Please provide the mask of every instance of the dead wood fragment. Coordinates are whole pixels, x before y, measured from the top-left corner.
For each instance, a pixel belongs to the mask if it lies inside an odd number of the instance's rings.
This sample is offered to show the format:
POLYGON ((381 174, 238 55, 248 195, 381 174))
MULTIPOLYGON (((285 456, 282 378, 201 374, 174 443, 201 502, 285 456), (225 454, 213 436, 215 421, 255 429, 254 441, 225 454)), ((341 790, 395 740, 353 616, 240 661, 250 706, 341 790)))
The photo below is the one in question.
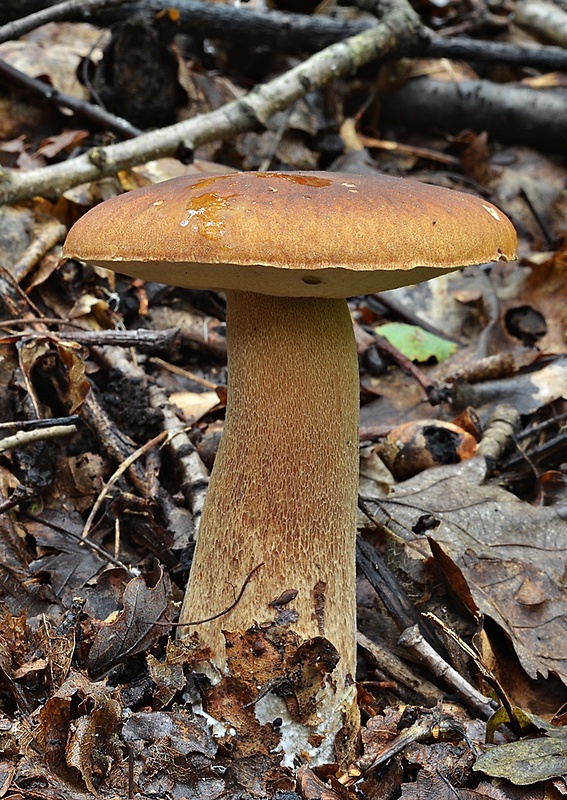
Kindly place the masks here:
MULTIPOLYGON (((176 416, 164 391, 149 380, 147 375, 141 367, 126 357, 125 352, 116 348, 106 347, 100 356, 131 379, 146 384, 150 407, 162 415, 163 434, 168 433, 167 440, 168 447, 175 457, 177 466, 180 472, 181 491, 192 513, 192 537, 198 528, 209 479, 209 474, 192 442, 187 435, 186 427, 176 416)), ((174 510, 167 499, 159 492, 159 500, 164 514, 171 520, 175 518, 174 510)), ((145 482, 142 497, 155 500, 145 482)), ((132 464, 130 469, 136 465, 132 464)))
MULTIPOLYGON (((17 262, 9 267, 9 272, 17 282, 21 282, 33 269, 44 255, 52 249, 56 244, 64 239, 66 232, 65 226, 56 219, 48 219, 37 224, 33 239, 17 262)), ((0 59, 0 74, 2 70, 3 63, 0 59)))
POLYGON ((168 446, 175 458, 176 464, 180 474, 181 491, 193 515, 193 520, 196 532, 198 528, 209 480, 208 472, 199 455, 196 448, 188 437, 186 428, 175 414, 163 389, 154 384, 149 387, 149 397, 152 407, 161 411, 164 419, 164 428, 169 433, 168 446))
POLYGON ((121 463, 109 480, 105 484, 93 506, 85 523, 82 534, 82 538, 88 538, 95 518, 103 502, 110 490, 122 476, 126 471, 136 460, 144 455, 152 448, 163 443, 167 436, 167 432, 162 432, 139 448, 121 463))
MULTIPOLYGON (((271 82, 257 87, 251 93, 212 112, 141 136, 133 140, 102 148, 96 148, 81 156, 42 169, 19 173, 6 171, 0 190, 0 202, 9 202, 37 195, 56 196, 72 186, 108 175, 136 164, 166 155, 175 155, 180 146, 188 153, 200 145, 227 138, 262 125, 276 112, 283 110, 300 97, 333 79, 350 73, 379 57, 422 52, 429 35, 409 6, 402 0, 382 8, 384 14, 377 25, 339 43, 332 45, 271 82)), ((532 140, 565 142, 565 120, 557 121, 559 128, 555 134, 553 126, 542 124, 538 119, 548 120, 551 115, 537 108, 532 124, 536 129, 532 140)), ((478 114, 477 103, 473 102, 472 107, 456 111, 454 127, 460 129, 468 114, 472 119, 478 114)), ((436 110, 432 116, 436 123, 440 117, 436 110)), ((518 125, 510 124, 508 132, 516 130, 518 125)), ((562 105, 555 113, 561 119, 562 105)), ((413 119, 420 119, 421 114, 413 114, 413 119)), ((221 4, 205 4, 213 8, 221 4)))
POLYGON ((567 12, 557 4, 540 0, 525 0, 516 4, 515 11, 515 21, 523 27, 551 42, 563 48, 567 48, 567 12))
MULTIPOLYGON (((529 471, 539 477, 539 465, 554 456, 561 458, 564 454, 567 443, 567 428, 563 425, 556 433, 548 438, 529 447, 525 446, 509 456, 502 465, 502 470, 511 471, 529 471)), ((554 418, 539 426, 530 427, 517 437, 521 440, 534 435, 539 427, 540 432, 546 427, 550 428, 560 422, 560 418, 554 418)))
POLYGON ((70 436, 77 432, 77 428, 72 425, 56 425, 51 427, 19 432, 13 435, 0 440, 0 454, 32 443, 70 436))
POLYGON ((484 457, 487 461, 487 468, 489 473, 494 471, 496 465, 500 463, 502 457, 509 448, 520 427, 520 415, 518 410, 512 406, 498 404, 492 413, 485 431, 478 447, 478 454, 484 457))
MULTIPOLYGON (((20 503, 33 497, 33 490, 30 489, 22 484, 18 484, 8 499, 4 500, 0 499, 0 515, 3 514, 19 505, 20 503)), ((4 541, 3 546, 5 547, 4 541)))
MULTIPOLYGON (((54 531, 72 539, 81 547, 86 547, 98 555, 102 560, 119 568, 132 578, 133 576, 132 570, 121 561, 110 553, 104 548, 91 539, 85 540, 78 534, 74 533, 69 527, 64 528, 56 524, 52 521, 37 517, 28 511, 25 515, 26 519, 46 526, 54 531)), ((98 571, 98 566, 93 572, 93 574, 98 571)))
POLYGON ((357 639, 358 646, 363 648, 380 670, 422 698, 421 702, 429 704, 442 700, 443 692, 428 680, 419 676, 387 646, 381 646, 370 639, 358 630, 357 639))
MULTIPOLYGON (((365 742, 365 752, 359 759, 350 766, 345 776, 341 779, 341 783, 352 785, 362 776, 385 764, 396 755, 402 752, 412 743, 434 741, 447 736, 454 737, 455 732, 454 711, 451 707, 442 706, 432 711, 423 709, 418 719, 408 728, 396 729, 394 737, 377 752, 365 742)), ((383 721, 377 716, 369 721, 367 728, 368 732, 374 727, 372 723, 379 724, 383 721)))
POLYGON ((486 720, 493 714, 495 706, 491 700, 483 695, 477 690, 441 657, 425 640, 419 631, 418 625, 414 625, 403 632, 399 640, 399 644, 406 648, 412 653, 437 677, 441 679, 466 703, 469 708, 482 719, 486 720))
POLYGON ((563 70, 567 68, 567 53, 562 47, 521 45, 512 43, 483 40, 457 36, 445 37, 430 31, 428 41, 420 55, 430 58, 445 58, 492 64, 497 63, 528 67, 545 71, 563 70))
MULTIPOLYGON (((64 0, 64 2, 56 2, 47 8, 43 7, 23 17, 10 22, 6 22, 0 29, 0 42, 16 39, 33 30, 47 23, 69 19, 79 12, 84 19, 89 20, 94 13, 104 8, 123 4, 125 0, 64 0)), ((25 11, 26 3, 18 3, 17 12, 25 11)), ((34 5, 46 5, 37 3, 34 5)))
POLYGON ((6 170, 0 188, 0 202, 6 203, 39 195, 56 197, 72 186, 113 174, 120 170, 160 157, 175 155, 181 146, 188 153, 200 145, 233 137, 237 134, 264 126, 275 113, 283 110, 299 98, 342 76, 350 75, 362 66, 394 52, 402 44, 407 51, 409 41, 419 42, 422 27, 418 17, 406 0, 397 0, 396 4, 387 7, 380 23, 371 29, 325 49, 269 82, 257 86, 248 95, 226 104, 215 111, 110 146, 93 148, 86 154, 40 169, 19 172, 6 170))
POLYGON ((79 415, 75 414, 69 417, 48 418, 24 420, 16 420, 0 423, 0 432, 5 431, 23 431, 44 429, 56 426, 74 426, 79 419, 79 415))
MULTIPOLYGON (((84 404, 82 410, 83 419, 97 439, 108 456, 118 463, 127 459, 136 448, 136 444, 123 433, 116 431, 115 427, 95 396, 94 391, 91 391, 84 404)), ((138 464, 134 463, 129 466, 127 474, 135 487, 142 497, 146 496, 147 490, 144 473, 138 464)))
MULTIPOLYGON (((448 657, 444 646, 432 625, 419 614, 408 598, 403 588, 379 552, 361 537, 357 537, 357 565, 380 597, 386 608, 400 630, 416 624, 423 634, 435 649, 446 657, 448 657)), ((359 501, 360 508, 365 513, 364 504, 359 501)))
POLYGON ((433 406, 438 405, 447 400, 449 393, 448 388, 440 385, 430 379, 422 370, 388 341, 385 337, 378 335, 375 341, 378 350, 389 358, 408 374, 421 386, 425 393, 429 402, 433 406))
MULTIPOLYGON (((243 4, 234 5, 208 2, 204 0, 177 0, 175 7, 179 14, 179 29, 187 34, 204 38, 231 39, 245 45, 269 46, 272 50, 290 53, 312 53, 369 29, 377 23, 369 15, 358 19, 282 12, 272 9, 268 12, 254 10, 243 4)), ((418 54, 426 57, 460 59, 492 64, 496 62, 518 65, 549 71, 567 69, 567 53, 562 47, 521 45, 505 42, 496 42, 456 36, 444 37, 428 29, 418 54)), ((141 13, 157 13, 171 6, 170 0, 138 0, 138 2, 123 2, 112 8, 90 9, 87 3, 77 4, 72 14, 66 19, 92 21, 104 26, 110 26, 141 13)), ((0 9, 0 20, 9 18, 9 10, 0 9)))
POLYGON ((467 126, 479 131, 487 131, 489 137, 501 141, 528 144, 540 149, 544 148, 564 152, 567 139, 567 91, 559 88, 550 90, 533 88, 518 84, 495 84, 485 80, 469 80, 457 82, 435 80, 425 76, 410 81, 402 87, 384 96, 383 101, 384 120, 414 128, 457 133, 467 126))
MULTIPOLYGON (((131 330, 108 330, 96 331, 84 330, 52 332, 50 335, 55 339, 76 342, 88 347, 96 346, 134 347, 140 352, 172 351, 179 332, 179 328, 169 328, 161 330, 141 329, 131 330)), ((28 325, 30 320, 12 320, 0 323, 0 327, 15 327, 22 324, 28 325)), ((25 332, 21 334, 27 339, 31 339, 45 336, 45 334, 25 332)), ((43 320, 47 324, 55 324, 68 325, 70 321, 61 319, 57 320, 43 320)))
POLYGON ((18 87, 52 104, 66 108, 100 126, 114 132, 124 139, 132 138, 138 136, 142 131, 131 124, 126 120, 107 111, 102 106, 97 106, 63 92, 42 80, 28 76, 0 58, 0 75, 6 82, 18 87))
POLYGON ((190 311, 185 308, 180 309, 163 306, 153 306, 150 312, 149 318, 153 327, 159 329, 168 328, 175 326, 182 342, 193 344, 218 360, 226 362, 227 345, 226 340, 225 325, 216 318, 190 311))
MULTIPOLYGON (((179 15, 180 30, 195 36, 233 39, 242 43, 269 43, 274 49, 296 52, 314 52, 341 40, 366 30, 374 24, 371 19, 359 20, 346 20, 329 18, 323 15, 308 15, 275 11, 265 12, 223 4, 216 5, 203 0, 177 0, 175 7, 179 15)), ((97 0, 72 0, 58 5, 71 7, 57 18, 78 21, 93 21, 102 26, 108 27, 127 20, 136 15, 155 14, 171 6, 170 0, 142 0, 137 2, 114 0, 118 8, 108 8, 113 0, 97 0)), ((28 18, 5 24, 0 30, 0 40, 4 41, 4 27, 7 39, 13 39, 45 22, 34 23, 31 14, 28 18)), ((43 20, 55 19, 55 5, 43 10, 43 20)), ((10 17, 10 9, 0 9, 0 22, 10 17)), ((30 5, 30 0, 19 0, 25 8, 30 5)), ((12 13, 21 13, 20 7, 12 13)))
MULTIPOLYGON (((377 23, 369 15, 358 19, 290 13, 270 9, 269 13, 252 9, 246 6, 207 2, 203 0, 177 0, 176 10, 179 14, 179 29, 187 34, 204 38, 233 39, 243 44, 265 46, 269 43, 271 49, 291 53, 312 53, 369 29, 377 23)), ((540 69, 544 71, 563 70, 567 68, 567 51, 562 47, 521 45, 505 42, 496 42, 456 36, 445 37, 427 29, 423 34, 419 55, 426 57, 468 60, 480 63, 503 63, 540 69)), ((170 6, 169 0, 140 0, 134 3, 121 0, 72 0, 56 4, 51 0, 50 7, 37 12, 37 22, 32 16, 6 23, 0 30, 0 41, 12 39, 40 25, 39 20, 60 19, 95 22, 104 26, 110 26, 141 13, 159 13, 170 6)), ((27 1, 11 8, 8 2, 0 11, 0 22, 21 13, 24 8, 38 8, 40 4, 27 1)), ((98 108, 91 106, 95 114, 98 108)), ((399 55, 409 55, 400 51, 399 55)))
MULTIPOLYGON (((113 348, 106 347, 100 356, 128 377, 147 384, 148 402, 152 409, 160 412, 163 418, 163 432, 167 434, 168 447, 175 457, 177 467, 180 473, 180 488, 193 516, 193 534, 197 530, 208 485, 208 472, 186 432, 186 427, 176 416, 164 391, 150 380, 142 368, 127 358, 124 351, 113 348)), ((142 496, 151 499, 146 486, 142 496)))

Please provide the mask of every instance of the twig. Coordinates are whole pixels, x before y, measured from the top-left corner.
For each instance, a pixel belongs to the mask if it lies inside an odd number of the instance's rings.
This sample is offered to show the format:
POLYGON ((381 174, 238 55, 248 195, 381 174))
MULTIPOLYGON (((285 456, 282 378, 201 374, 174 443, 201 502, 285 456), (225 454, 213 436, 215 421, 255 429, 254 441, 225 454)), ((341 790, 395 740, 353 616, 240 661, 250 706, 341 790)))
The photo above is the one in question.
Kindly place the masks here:
POLYGON ((241 599, 248 584, 256 572, 263 566, 264 562, 261 562, 252 569, 243 583, 238 595, 233 602, 233 603, 221 611, 207 618, 196 621, 192 621, 172 623, 164 623, 156 622, 152 624, 160 625, 169 625, 173 627, 183 627, 201 625, 224 616, 234 609, 241 599))
MULTIPOLYGON (((346 19, 327 17, 322 14, 309 15, 276 11, 272 9, 268 12, 249 8, 247 4, 232 5, 201 0, 176 0, 175 6, 180 15, 179 30, 201 38, 230 39, 243 44, 268 46, 273 50, 292 53, 312 53, 369 29, 377 23, 370 18, 346 19)), ((422 42, 419 55, 436 58, 449 58, 488 63, 500 62, 546 70, 563 70, 567 68, 567 52, 561 46, 523 45, 453 36, 447 38, 428 29, 427 35, 422 42)), ((117 8, 92 12, 91 17, 103 25, 110 25, 145 11, 157 12, 170 6, 172 0, 140 0, 126 3, 117 8)), ((88 12, 83 14, 81 8, 77 8, 70 19, 88 19, 88 12)), ((409 55, 401 52, 396 55, 409 55)))
POLYGON ((28 15, 22 18, 5 24, 0 27, 0 43, 17 38, 50 22, 66 20, 79 10, 86 18, 98 10, 123 4, 126 0, 65 0, 65 1, 28 15))
POLYGON ((190 371, 170 363, 158 357, 150 357, 149 362, 156 365, 169 372, 178 375, 201 385, 210 390, 215 390, 220 386, 218 384, 203 378, 190 371))
POLYGON ((371 749, 350 765, 347 771, 339 780, 342 785, 350 786, 356 782, 363 776, 385 764, 396 755, 402 752, 410 745, 419 742, 438 741, 443 717, 435 711, 433 713, 427 712, 409 727, 402 730, 392 741, 388 742, 376 753, 371 749))
POLYGON ((288 127, 290 118, 294 108, 294 104, 291 104, 286 110, 282 116, 282 119, 278 128, 275 132, 269 151, 258 167, 259 171, 268 171, 281 143, 281 141, 288 127))
MULTIPOLYGON (((15 281, 20 282, 31 272, 38 263, 59 241, 63 241, 67 231, 66 227, 56 219, 47 219, 37 226, 33 238, 21 256, 16 263, 10 266, 10 271, 15 281)), ((3 63, 0 59, 0 73, 3 63)))
POLYGON ((195 536, 199 524, 209 480, 209 474, 195 447, 187 435, 187 427, 177 418, 163 389, 148 380, 148 376, 140 366, 127 359, 123 351, 107 347, 99 356, 107 360, 124 375, 136 381, 144 381, 151 408, 160 412, 163 418, 164 435, 167 435, 167 444, 176 462, 176 472, 180 479, 180 488, 192 516, 192 535, 195 536))
POLYGON ((176 326, 179 332, 179 336, 182 343, 187 342, 197 346, 200 350, 205 350, 208 354, 221 361, 226 361, 227 353, 226 333, 224 323, 211 316, 206 316, 201 313, 192 311, 185 308, 173 308, 162 306, 153 306, 151 313, 152 325, 157 328, 176 326))
POLYGON ((10 497, 6 500, 0 503, 0 515, 5 513, 24 501, 33 497, 33 491, 28 487, 22 484, 18 484, 10 497))
POLYGON ((73 425, 57 425, 52 427, 26 431, 21 431, 13 435, 0 440, 0 453, 2 453, 27 445, 37 442, 70 436, 77 432, 77 427, 73 425))
POLYGON ((403 321, 421 328, 439 337, 457 344, 462 344, 461 340, 449 335, 415 313, 389 292, 377 293, 367 296, 366 302, 373 310, 377 310, 382 314, 384 306, 390 312, 403 321))
MULTIPOLYGON (((96 392, 93 387, 87 396, 82 408, 82 416, 84 421, 97 438, 105 452, 118 463, 122 463, 125 459, 129 459, 135 448, 135 443, 123 432, 117 431, 110 418, 97 399, 96 392)), ((145 476, 137 463, 132 463, 128 471, 128 477, 142 498, 147 498, 147 485, 145 476)))
POLYGON ((445 38, 438 34, 428 31, 429 40, 421 55, 426 57, 445 58, 490 63, 498 62, 512 65, 530 67, 547 71, 558 70, 565 70, 567 66, 567 51, 561 47, 536 45, 523 45, 474 39, 465 37, 457 37, 445 38))
MULTIPOLYGON (((175 6, 180 15, 179 30, 201 38, 232 39, 244 45, 269 45, 272 50, 293 53, 312 53, 369 29, 377 23, 370 18, 354 19, 342 19, 327 17, 321 14, 308 15, 275 11, 257 11, 244 4, 232 5, 201 0, 176 0, 175 6)), ((567 69, 567 51, 560 46, 522 45, 453 36, 446 38, 428 29, 421 45, 419 55, 435 58, 449 58, 488 63, 498 62, 541 69, 546 71, 567 69)), ((116 8, 97 7, 95 0, 77 0, 65 19, 96 21, 100 24, 108 26, 127 19, 136 14, 149 11, 155 13, 171 6, 171 0, 139 0, 135 2, 115 1, 116 8)), ((24 20, 5 25, 6 30, 24 20)), ((41 13, 51 14, 53 7, 41 13)), ((397 56, 408 55, 400 51, 397 56)), ((14 38, 17 33, 6 38, 14 38)))
POLYGON ((433 406, 438 405, 446 401, 449 396, 449 392, 448 388, 431 381, 429 377, 406 356, 393 345, 383 336, 377 335, 375 343, 380 352, 387 356, 416 381, 421 386, 425 393, 429 402, 433 406))
POLYGON ((32 324, 37 326, 37 322, 41 321, 42 325, 64 325, 77 328, 77 330, 85 330, 74 321, 58 317, 47 317, 41 316, 40 320, 31 320, 25 316, 25 318, 15 317, 11 319, 0 321, 0 329, 5 329, 9 331, 13 328, 27 326, 32 324))
POLYGON ((91 539, 82 539, 80 535, 64 528, 48 520, 27 512, 25 512, 25 516, 29 519, 40 523, 76 541, 82 546, 88 547, 107 561, 122 569, 131 577, 135 577, 135 573, 121 561, 110 554, 106 550, 91 539))
POLYGON ((407 50, 411 41, 418 42, 422 27, 416 14, 405 0, 399 0, 398 4, 388 8, 382 21, 373 28, 321 51, 284 74, 267 83, 255 87, 248 95, 228 103, 216 110, 156 131, 143 134, 137 138, 104 147, 93 148, 87 153, 64 162, 25 172, 4 171, 4 179, 0 186, 0 202, 4 203, 29 198, 35 195, 58 196, 70 187, 106 176, 156 158, 175 155, 181 145, 186 153, 203 144, 225 139, 266 124, 269 118, 309 92, 316 90, 330 81, 353 73, 361 67, 402 47, 407 50))
POLYGON ((162 432, 139 448, 121 463, 118 468, 107 482, 99 494, 93 506, 82 531, 81 538, 86 539, 90 532, 95 517, 109 491, 132 464, 147 452, 155 446, 162 443, 167 437, 167 430, 162 432))
POLYGON ((111 113, 100 107, 60 91, 42 80, 28 76, 0 58, 0 76, 6 81, 18 86, 52 104, 65 107, 78 115, 112 131, 124 139, 130 139, 139 135, 142 131, 132 125, 126 120, 111 113))
MULTIPOLYGON (((515 453, 509 456, 501 466, 501 472, 521 469, 522 466, 526 461, 533 475, 540 476, 540 471, 537 465, 556 454, 562 456, 566 452, 567 442, 567 429, 564 428, 559 431, 550 439, 528 448, 524 450, 518 446, 515 453)), ((530 432, 528 428, 526 434, 530 432)))
POLYGON ((154 384, 149 387, 148 394, 152 408, 160 410, 163 415, 163 422, 165 429, 169 436, 168 443, 174 455, 181 481, 181 491, 193 516, 194 530, 194 536, 198 531, 202 511, 209 482, 209 474, 199 455, 196 448, 187 435, 186 428, 176 416, 166 394, 162 388, 154 384))
POLYGON ((51 428, 55 426, 67 426, 74 425, 80 420, 80 415, 76 414, 67 417, 49 418, 21 420, 17 420, 0 423, 0 431, 9 430, 24 431, 51 428))
MULTIPOLYGON (((82 330, 51 332, 47 333, 25 331, 19 334, 12 334, 10 339, 23 338, 27 340, 43 338, 47 335, 56 340, 71 341, 87 346, 103 346, 134 347, 141 352, 153 352, 157 350, 172 350, 175 340, 179 332, 179 328, 170 328, 162 330, 141 329, 133 330, 113 330, 91 331, 82 330)), ((14 321, 0 323, 0 327, 13 325, 14 321)), ((60 324, 71 324, 66 320, 56 320, 60 324)), ((18 320, 22 324, 29 324, 30 320, 18 320)), ((55 324, 53 320, 42 320, 42 322, 55 324)))
MULTIPOLYGON (((385 561, 382 555, 368 542, 363 538, 358 536, 356 546, 356 557, 357 565, 379 596, 386 609, 399 629, 403 630, 412 625, 417 625, 432 644, 440 652, 445 654, 446 650, 433 625, 419 614, 408 598, 402 586, 385 561)), ((363 501, 359 500, 359 506, 364 514, 365 506, 363 501)))
POLYGON ((364 649, 380 671, 395 679, 396 683, 400 684, 415 693, 428 702, 432 699, 439 702, 444 697, 441 690, 425 678, 417 676, 406 663, 401 659, 387 646, 378 645, 358 630, 357 635, 357 645, 364 649))
POLYGON ((398 643, 407 649, 419 659, 420 663, 427 667, 436 677, 444 681, 456 695, 462 698, 469 708, 482 719, 487 720, 494 713, 495 707, 493 701, 483 695, 477 690, 440 656, 433 647, 427 643, 419 631, 419 626, 415 625, 406 629, 399 638, 398 643))
MULTIPOLYGON (((470 646, 453 630, 434 614, 430 612, 426 612, 423 616, 428 618, 448 635, 473 662, 486 682, 491 686, 508 715, 510 724, 514 731, 518 736, 522 736, 522 726, 516 715, 514 708, 511 701, 498 678, 484 663, 477 650, 470 646)), ((498 706, 493 702, 493 710, 498 706)))

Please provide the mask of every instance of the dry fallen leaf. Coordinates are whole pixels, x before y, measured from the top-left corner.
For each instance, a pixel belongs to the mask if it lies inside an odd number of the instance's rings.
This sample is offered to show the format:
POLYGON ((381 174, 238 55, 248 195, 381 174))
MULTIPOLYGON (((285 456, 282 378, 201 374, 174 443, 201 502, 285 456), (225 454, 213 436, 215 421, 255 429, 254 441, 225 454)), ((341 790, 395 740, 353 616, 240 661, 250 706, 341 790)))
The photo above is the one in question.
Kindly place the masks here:
POLYGON ((527 504, 494 483, 484 483, 485 465, 483 459, 472 459, 461 464, 431 469, 391 489, 387 496, 380 500, 376 513, 393 531, 404 539, 409 556, 430 557, 428 542, 416 532, 421 529, 423 520, 428 519, 427 532, 460 567, 469 585, 472 596, 481 613, 494 619, 508 635, 525 670, 532 678, 556 673, 567 684, 567 600, 563 586, 567 560, 567 522, 558 506, 537 507, 527 504))
POLYGON ((133 578, 126 586, 122 600, 123 609, 116 619, 107 624, 103 624, 95 637, 87 662, 89 670, 94 674, 100 674, 121 661, 131 656, 145 651, 162 636, 167 633, 168 627, 161 624, 173 620, 174 609, 171 597, 171 586, 169 578, 160 567, 160 575, 154 586, 148 586, 143 578, 133 578))

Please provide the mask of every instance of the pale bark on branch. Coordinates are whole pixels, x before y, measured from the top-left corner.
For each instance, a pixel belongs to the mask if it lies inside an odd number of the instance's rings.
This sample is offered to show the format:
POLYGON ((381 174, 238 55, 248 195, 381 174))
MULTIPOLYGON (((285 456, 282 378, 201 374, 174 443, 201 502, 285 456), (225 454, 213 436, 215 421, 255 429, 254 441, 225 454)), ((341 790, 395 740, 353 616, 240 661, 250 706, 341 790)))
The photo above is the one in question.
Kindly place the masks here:
POLYGON ((120 170, 164 156, 175 156, 180 150, 192 152, 196 147, 209 142, 228 139, 241 132, 253 130, 266 124, 272 115, 284 109, 307 93, 317 89, 334 79, 352 74, 358 69, 401 48, 407 51, 413 41, 418 46, 423 29, 418 17, 404 0, 394 2, 384 1, 382 19, 375 27, 329 47, 314 55, 284 74, 267 83, 257 86, 246 96, 228 103, 217 110, 107 147, 92 148, 89 152, 61 163, 25 172, 5 170, 0 179, 0 203, 9 203, 39 195, 54 198, 73 186, 114 174, 120 170))

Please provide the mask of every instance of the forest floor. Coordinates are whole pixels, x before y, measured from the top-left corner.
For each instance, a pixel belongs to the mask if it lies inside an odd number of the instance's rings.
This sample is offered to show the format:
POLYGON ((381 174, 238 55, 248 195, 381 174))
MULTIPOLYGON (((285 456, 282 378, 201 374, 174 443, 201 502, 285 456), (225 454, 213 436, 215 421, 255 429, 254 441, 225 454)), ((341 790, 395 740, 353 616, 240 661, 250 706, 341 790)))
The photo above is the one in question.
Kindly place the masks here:
POLYGON ((0 8, 0 581, 0 798, 275 798, 281 800, 556 798, 567 795, 567 167, 567 6, 534 0, 420 0, 413 9, 403 0, 336 7, 332 2, 225 5, 197 0, 49 4, 19 0, 0 8), (69 226, 100 201, 171 177, 234 170, 321 170, 401 176, 476 194, 503 210, 519 232, 519 260, 468 268, 422 284, 349 300, 359 353, 361 388, 358 620, 359 753, 347 764, 281 766, 279 755, 213 737, 206 723, 186 710, 191 656, 176 649, 174 628, 190 566, 197 515, 223 427, 227 383, 224 297, 220 293, 172 288, 61 257, 69 226))

